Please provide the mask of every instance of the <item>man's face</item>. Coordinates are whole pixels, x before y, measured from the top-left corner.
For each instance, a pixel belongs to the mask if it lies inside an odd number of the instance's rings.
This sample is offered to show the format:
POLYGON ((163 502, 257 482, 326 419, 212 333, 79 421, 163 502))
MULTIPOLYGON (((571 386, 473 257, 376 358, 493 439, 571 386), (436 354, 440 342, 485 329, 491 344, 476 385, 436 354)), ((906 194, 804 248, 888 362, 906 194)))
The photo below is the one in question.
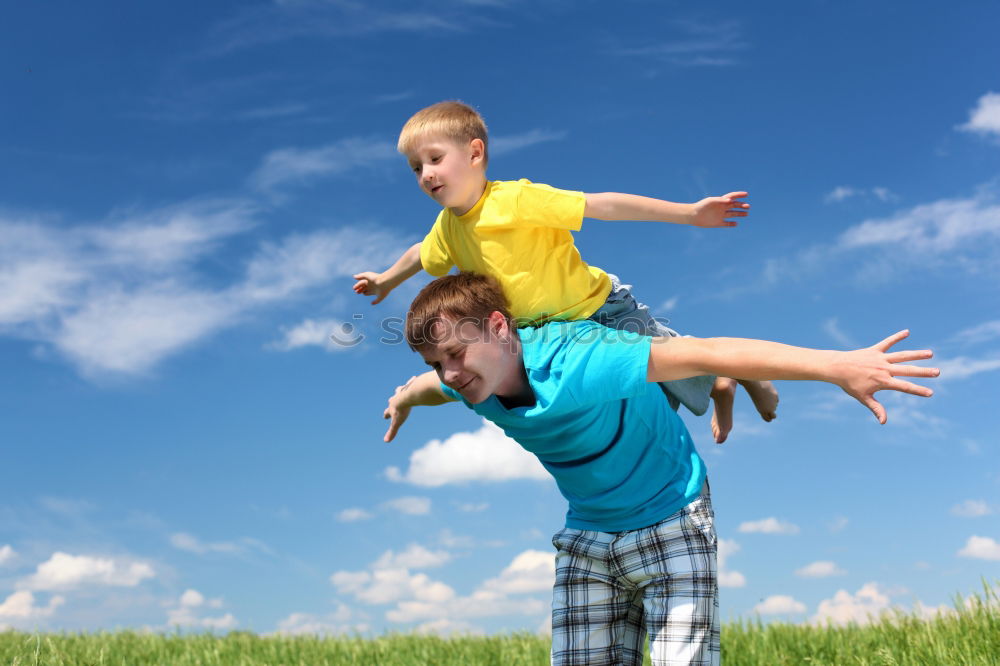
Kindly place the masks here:
POLYGON ((450 139, 430 134, 417 141, 412 151, 407 154, 408 163, 415 174, 420 188, 440 205, 451 208, 458 216, 468 212, 477 202, 482 194, 485 178, 482 162, 482 154, 479 149, 482 144, 476 140, 463 145, 450 139))
MULTIPOLYGON (((499 327, 492 317, 487 323, 469 320, 458 322, 443 317, 432 326, 433 343, 420 348, 420 353, 426 363, 433 368, 443 383, 456 391, 471 404, 481 403, 491 395, 505 396, 511 393, 511 376, 520 377, 520 355, 511 352, 510 335, 515 333, 504 325, 499 327)), ((501 323, 507 321, 498 313, 494 313, 501 323)))

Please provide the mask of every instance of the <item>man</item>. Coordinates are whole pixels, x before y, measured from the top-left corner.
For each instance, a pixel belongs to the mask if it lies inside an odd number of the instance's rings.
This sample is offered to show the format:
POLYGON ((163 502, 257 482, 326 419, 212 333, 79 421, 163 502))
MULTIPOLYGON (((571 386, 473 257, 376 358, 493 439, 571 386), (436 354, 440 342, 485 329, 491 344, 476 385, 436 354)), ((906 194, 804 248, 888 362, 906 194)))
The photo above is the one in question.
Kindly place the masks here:
POLYGON ((411 304, 406 323, 406 339, 432 369, 397 388, 383 415, 391 421, 384 440, 391 441, 414 405, 436 405, 458 400, 497 425, 542 462, 569 503, 565 528, 552 537, 557 550, 552 623, 554 664, 641 664, 643 637, 648 630, 653 664, 714 664, 719 662, 719 626, 715 530, 705 467, 680 419, 669 407, 655 383, 706 374, 753 380, 784 379, 826 381, 837 385, 871 409, 880 423, 886 423, 885 409, 873 398, 877 390, 895 390, 927 397, 933 392, 896 376, 934 377, 938 369, 899 364, 933 357, 930 351, 887 352, 909 333, 902 331, 869 348, 847 352, 812 350, 763 341, 740 339, 652 338, 609 329, 591 321, 562 322, 518 330, 507 312, 503 293, 493 278, 467 273, 442 277, 426 286, 411 304))

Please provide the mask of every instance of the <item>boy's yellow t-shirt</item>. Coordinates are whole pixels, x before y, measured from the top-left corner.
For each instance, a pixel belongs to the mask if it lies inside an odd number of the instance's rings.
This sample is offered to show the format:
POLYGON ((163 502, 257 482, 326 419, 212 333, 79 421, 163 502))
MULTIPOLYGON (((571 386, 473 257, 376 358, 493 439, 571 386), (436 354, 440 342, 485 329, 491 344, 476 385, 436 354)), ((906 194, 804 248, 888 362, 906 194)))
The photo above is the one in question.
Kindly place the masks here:
POLYGON ((584 263, 569 231, 578 231, 581 227, 586 199, 582 192, 562 190, 523 179, 518 181, 491 181, 475 206, 463 216, 456 216, 447 207, 442 211, 421 245, 420 257, 423 269, 434 276, 446 275, 453 265, 461 270, 491 275, 499 280, 510 304, 511 315, 521 324, 539 324, 552 320, 575 320, 589 318, 604 304, 611 288, 610 277, 602 270, 584 263))

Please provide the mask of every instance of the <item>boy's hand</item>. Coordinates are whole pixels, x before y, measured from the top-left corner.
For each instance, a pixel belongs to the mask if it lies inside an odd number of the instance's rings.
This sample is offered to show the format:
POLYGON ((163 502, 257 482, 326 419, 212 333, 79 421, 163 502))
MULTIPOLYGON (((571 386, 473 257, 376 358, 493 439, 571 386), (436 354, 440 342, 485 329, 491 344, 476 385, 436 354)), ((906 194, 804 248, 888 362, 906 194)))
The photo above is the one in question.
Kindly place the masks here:
POLYGON ((726 219, 734 217, 747 217, 750 204, 740 200, 748 196, 748 192, 732 192, 720 197, 708 197, 693 204, 693 214, 691 223, 693 226, 709 228, 732 227, 737 226, 737 222, 726 219))
POLYGON ((384 442, 390 442, 394 438, 399 429, 408 417, 412 406, 407 402, 406 397, 409 388, 418 377, 413 376, 403 386, 397 386, 393 395, 388 399, 388 405, 383 414, 384 419, 390 419, 390 425, 384 436, 384 442))
POLYGON ((869 408, 881 424, 885 424, 887 419, 886 409, 874 398, 874 393, 880 390, 893 390, 929 398, 934 392, 930 389, 905 380, 895 379, 899 376, 920 377, 937 377, 940 373, 938 368, 905 365, 901 363, 932 358, 932 350, 919 350, 888 352, 889 348, 909 335, 909 331, 903 330, 868 348, 844 353, 844 361, 834 363, 834 371, 838 376, 837 384, 847 393, 869 408))
POLYGON ((376 296, 376 300, 372 301, 372 305, 378 304, 393 290, 387 285, 381 283, 381 274, 372 272, 363 272, 352 276, 358 281, 353 287, 354 292, 361 295, 372 296, 376 296))

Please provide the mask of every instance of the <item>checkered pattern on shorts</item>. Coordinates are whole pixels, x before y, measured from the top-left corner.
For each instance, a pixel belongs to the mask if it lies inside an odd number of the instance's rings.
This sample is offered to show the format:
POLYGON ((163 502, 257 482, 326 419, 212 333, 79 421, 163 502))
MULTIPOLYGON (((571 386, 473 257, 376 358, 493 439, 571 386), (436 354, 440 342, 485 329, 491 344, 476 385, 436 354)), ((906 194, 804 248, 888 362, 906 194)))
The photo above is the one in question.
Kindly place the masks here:
POLYGON ((552 621, 552 665, 642 664, 642 646, 647 630, 650 636, 650 649, 653 665, 695 664, 718 665, 720 658, 720 636, 716 556, 717 544, 707 480, 701 496, 660 523, 642 529, 613 533, 565 528, 552 537, 557 550, 552 621))

